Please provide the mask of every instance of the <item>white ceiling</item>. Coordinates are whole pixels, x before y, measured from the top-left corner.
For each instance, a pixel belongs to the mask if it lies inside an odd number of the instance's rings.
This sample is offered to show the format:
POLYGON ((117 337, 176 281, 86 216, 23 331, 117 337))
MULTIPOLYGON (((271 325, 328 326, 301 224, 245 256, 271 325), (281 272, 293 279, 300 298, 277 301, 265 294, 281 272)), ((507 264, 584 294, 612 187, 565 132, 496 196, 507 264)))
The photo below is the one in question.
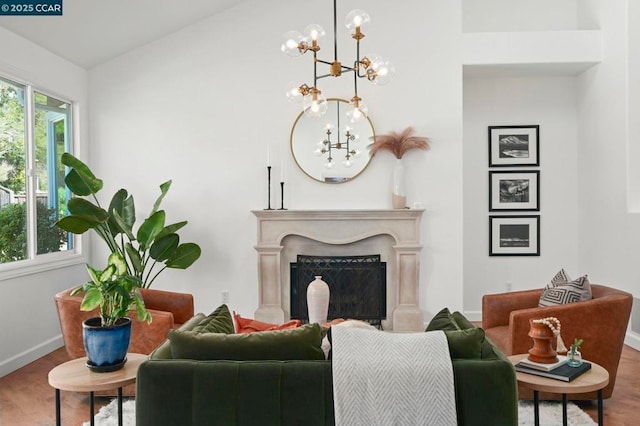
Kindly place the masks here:
POLYGON ((0 16, 0 26, 13 32, 84 68, 89 69, 112 58, 164 36, 237 4, 245 0, 190 0, 186 1, 166 0, 63 0, 63 16, 0 16))

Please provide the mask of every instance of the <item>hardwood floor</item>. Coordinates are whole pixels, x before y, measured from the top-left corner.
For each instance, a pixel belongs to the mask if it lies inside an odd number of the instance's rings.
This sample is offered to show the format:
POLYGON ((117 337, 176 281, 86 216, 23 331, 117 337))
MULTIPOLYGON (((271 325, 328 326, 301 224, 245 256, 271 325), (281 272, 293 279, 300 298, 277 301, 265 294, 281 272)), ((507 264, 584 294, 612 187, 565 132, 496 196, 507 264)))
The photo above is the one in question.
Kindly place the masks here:
MULTIPOLYGON (((48 385, 47 378, 48 372, 56 366, 68 360, 66 353, 62 348, 0 379, 0 426, 55 426, 55 401, 54 390, 48 385)), ((633 426, 639 424, 640 406, 640 352, 625 346, 621 358, 616 385, 612 398, 604 401, 605 424, 609 426, 633 426)), ((89 418, 89 395, 61 391, 62 399, 61 405, 63 425, 68 426, 80 425, 89 418)), ((597 421, 597 406, 594 402, 580 405, 593 419, 597 421)), ((110 402, 109 398, 96 397, 96 410, 110 402)))

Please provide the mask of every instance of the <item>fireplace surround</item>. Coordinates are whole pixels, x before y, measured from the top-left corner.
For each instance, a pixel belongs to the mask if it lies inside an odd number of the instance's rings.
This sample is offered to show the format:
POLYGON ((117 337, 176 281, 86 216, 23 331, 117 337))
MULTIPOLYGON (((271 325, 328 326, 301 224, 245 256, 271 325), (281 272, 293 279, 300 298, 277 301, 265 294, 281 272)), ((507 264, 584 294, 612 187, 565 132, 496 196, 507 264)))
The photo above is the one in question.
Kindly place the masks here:
POLYGON ((394 210, 255 210, 251 212, 257 217, 257 243, 255 247, 258 254, 258 308, 255 313, 255 318, 264 322, 281 323, 290 319, 289 264, 295 262, 297 254, 318 255, 355 255, 375 252, 380 253, 383 261, 387 262, 387 321, 383 321, 383 329, 398 331, 421 331, 424 327, 423 316, 419 306, 420 233, 421 220, 424 210, 398 209, 394 210))

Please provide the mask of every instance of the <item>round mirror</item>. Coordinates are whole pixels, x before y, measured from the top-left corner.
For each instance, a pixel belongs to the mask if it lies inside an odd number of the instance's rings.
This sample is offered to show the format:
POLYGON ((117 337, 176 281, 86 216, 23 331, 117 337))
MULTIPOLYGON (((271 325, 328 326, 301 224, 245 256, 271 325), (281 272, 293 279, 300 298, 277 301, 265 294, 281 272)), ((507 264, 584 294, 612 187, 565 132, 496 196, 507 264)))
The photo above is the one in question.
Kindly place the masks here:
POLYGON ((308 176, 318 181, 326 183, 342 183, 352 180, 365 169, 371 158, 366 148, 375 134, 371 120, 367 117, 355 123, 351 123, 346 116, 346 112, 349 102, 345 100, 332 98, 327 100, 328 104, 327 112, 322 117, 316 118, 309 117, 302 113, 297 117, 292 129, 290 145, 292 154, 299 168, 308 176))

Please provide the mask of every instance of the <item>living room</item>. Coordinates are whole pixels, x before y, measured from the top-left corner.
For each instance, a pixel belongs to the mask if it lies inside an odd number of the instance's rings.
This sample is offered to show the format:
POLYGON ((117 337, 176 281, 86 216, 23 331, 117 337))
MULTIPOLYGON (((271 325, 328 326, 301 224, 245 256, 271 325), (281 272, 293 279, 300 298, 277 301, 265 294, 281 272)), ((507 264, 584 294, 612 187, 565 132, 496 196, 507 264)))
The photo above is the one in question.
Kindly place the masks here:
MULTIPOLYGON (((543 287, 561 267, 574 276, 588 274, 591 281, 633 293, 636 304, 625 343, 640 350, 640 288, 634 267, 639 248, 640 212, 640 123, 633 119, 640 107, 636 75, 640 67, 640 7, 634 2, 603 0, 522 1, 504 0, 409 0, 400 6, 379 0, 339 3, 339 15, 361 6, 373 17, 361 47, 386 55, 398 69, 394 81, 387 86, 358 85, 377 135, 412 128, 432 141, 430 151, 411 151, 405 156, 408 206, 423 206, 418 301, 426 322, 444 306, 480 321, 482 295, 543 287), (540 125, 540 199, 540 256, 489 256, 487 127, 494 125, 540 125)), ((206 1, 198 2, 201 12, 162 32, 121 53, 111 54, 109 41, 154 22, 178 21, 172 1, 128 13, 125 3, 114 3, 112 12, 133 16, 136 29, 118 23, 116 15, 90 14, 92 2, 66 0, 62 17, 0 17, 3 52, 0 64, 1 77, 19 79, 74 103, 74 150, 105 182, 105 194, 124 187, 134 194, 139 209, 151 208, 160 183, 172 178, 174 184, 164 203, 174 220, 189 220, 182 237, 202 246, 202 258, 186 271, 167 271, 153 287, 194 294, 197 312, 211 312, 228 292, 229 305, 244 316, 253 316, 259 305, 255 217, 251 211, 267 208, 267 151, 271 152, 274 182, 284 175, 285 207, 291 210, 391 209, 390 186, 394 157, 386 152, 376 155, 358 178, 343 184, 325 184, 307 178, 290 155, 289 136, 300 109, 282 96, 291 81, 311 78, 309 58, 289 58, 278 52, 283 32, 317 22, 331 29, 331 2, 231 0, 213 14, 206 1), (94 51, 102 55, 71 60, 59 52, 94 51), (83 34, 94 27, 105 28, 96 40, 83 34), (56 41, 46 49, 29 38, 56 41), (81 26, 62 31, 67 18, 81 26)), ((53 295, 86 280, 84 261, 99 264, 107 253, 98 238, 83 237, 78 254, 63 260, 1 266, 3 296, 0 300, 1 330, 0 377, 63 346, 53 295), (23 320, 26 310, 37 324, 23 320)), ((351 98, 351 78, 324 83, 327 97, 351 98)), ((272 182, 271 204, 279 206, 281 193, 272 182)), ((351 54, 346 36, 339 53, 351 54)))

